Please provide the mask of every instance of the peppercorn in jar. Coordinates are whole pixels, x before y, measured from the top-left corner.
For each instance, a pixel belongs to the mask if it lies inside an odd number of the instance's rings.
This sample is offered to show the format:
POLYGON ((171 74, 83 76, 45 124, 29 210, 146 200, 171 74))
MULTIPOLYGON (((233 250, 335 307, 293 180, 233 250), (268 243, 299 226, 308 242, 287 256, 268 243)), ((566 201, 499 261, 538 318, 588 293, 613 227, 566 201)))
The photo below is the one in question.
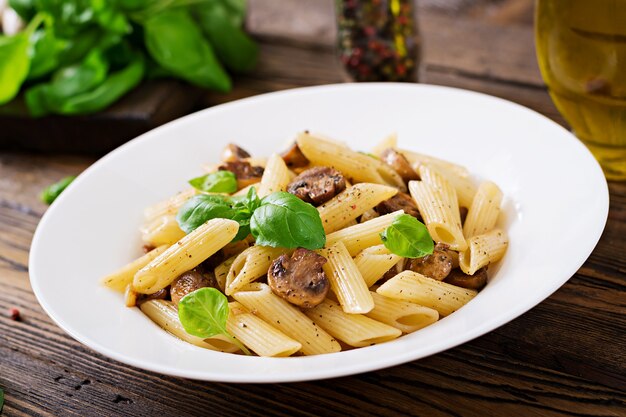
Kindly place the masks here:
POLYGON ((412 0, 337 0, 338 44, 340 58, 349 76, 355 81, 387 81, 416 82, 420 51, 419 38, 414 13, 414 5, 412 0))

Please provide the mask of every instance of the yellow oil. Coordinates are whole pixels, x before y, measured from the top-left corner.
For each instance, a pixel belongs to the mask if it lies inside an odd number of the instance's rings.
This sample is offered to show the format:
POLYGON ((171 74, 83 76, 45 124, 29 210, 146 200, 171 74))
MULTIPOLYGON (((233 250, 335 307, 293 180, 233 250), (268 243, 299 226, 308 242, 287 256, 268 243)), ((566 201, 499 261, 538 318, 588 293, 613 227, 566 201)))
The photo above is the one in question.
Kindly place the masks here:
POLYGON ((539 65, 543 76, 555 105, 571 126, 578 138, 583 141, 599 161, 608 179, 626 180, 626 0, 536 0, 536 42, 539 65))

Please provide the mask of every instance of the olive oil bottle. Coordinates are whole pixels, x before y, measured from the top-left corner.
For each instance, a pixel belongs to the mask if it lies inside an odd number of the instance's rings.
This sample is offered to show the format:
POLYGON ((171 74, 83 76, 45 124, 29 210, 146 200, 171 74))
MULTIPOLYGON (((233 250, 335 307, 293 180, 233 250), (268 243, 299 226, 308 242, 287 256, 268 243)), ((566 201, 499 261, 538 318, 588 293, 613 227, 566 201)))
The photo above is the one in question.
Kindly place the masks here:
POLYGON ((541 71, 555 105, 571 126, 578 138, 583 141, 599 161, 608 179, 626 180, 626 0, 537 0, 535 22, 537 55, 541 71))

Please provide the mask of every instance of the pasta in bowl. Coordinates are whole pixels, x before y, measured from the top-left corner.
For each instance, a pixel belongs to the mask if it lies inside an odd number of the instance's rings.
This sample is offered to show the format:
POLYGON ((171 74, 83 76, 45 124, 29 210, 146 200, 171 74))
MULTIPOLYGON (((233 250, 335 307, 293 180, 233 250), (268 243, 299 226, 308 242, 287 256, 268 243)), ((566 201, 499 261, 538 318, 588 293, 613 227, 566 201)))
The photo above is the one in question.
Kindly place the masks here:
POLYGON ((146 316, 175 336, 194 345, 216 351, 273 357, 326 354, 384 343, 430 325, 464 307, 487 283, 488 268, 503 258, 509 244, 506 231, 497 226, 503 195, 498 186, 490 181, 475 183, 466 168, 443 160, 398 147, 395 135, 388 136, 369 153, 358 152, 339 142, 307 131, 300 133, 287 151, 260 160, 232 143, 223 150, 221 163, 205 167, 209 173, 188 181, 192 187, 146 209, 141 233, 146 254, 102 279, 105 286, 124 293, 127 307, 138 306, 146 316))

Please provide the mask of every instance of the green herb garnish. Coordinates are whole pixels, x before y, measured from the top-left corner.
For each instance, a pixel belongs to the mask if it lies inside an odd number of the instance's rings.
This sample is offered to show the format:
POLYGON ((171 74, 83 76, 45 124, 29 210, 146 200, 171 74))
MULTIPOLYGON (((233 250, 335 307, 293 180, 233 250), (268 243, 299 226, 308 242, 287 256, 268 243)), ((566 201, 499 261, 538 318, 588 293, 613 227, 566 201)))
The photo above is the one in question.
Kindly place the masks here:
POLYGON ((391 225, 384 230, 380 235, 384 245, 388 249, 393 253, 408 258, 419 258, 433 253, 434 247, 433 240, 428 231, 425 225, 412 216, 405 214, 401 214, 395 218, 391 225))
POLYGON ((303 201, 294 195, 286 192, 274 192, 263 199, 259 208, 255 210, 251 220, 251 231, 256 240, 256 244, 264 246, 291 248, 301 247, 312 250, 322 248, 326 242, 326 237, 321 219, 318 210, 310 204, 303 201))
POLYGON ((45 188, 41 193, 40 198, 44 203, 48 204, 52 204, 58 197, 76 177, 74 176, 68 176, 57 182, 45 188))
POLYGON ((4 404, 4 392, 0 387, 0 412, 1 414, 4 404))
POLYGON ((217 289, 213 288, 205 287, 190 293, 181 299, 178 305, 178 312, 179 318, 186 332, 190 334, 204 339, 218 335, 223 335, 242 350, 247 355, 251 355, 250 351, 227 331, 226 324, 229 314, 229 309, 227 297, 217 289))
POLYGON ((189 184, 199 191, 217 193, 227 193, 229 194, 237 191, 237 178, 233 172, 225 170, 221 170, 202 176, 193 179, 189 181, 189 184))
POLYGON ((182 230, 189 233, 212 218, 225 218, 237 221, 240 225, 239 231, 234 241, 243 239, 251 233, 255 238, 258 245, 275 247, 292 248, 301 247, 313 250, 324 246, 326 238, 319 212, 311 205, 286 192, 274 192, 260 201, 253 186, 245 197, 233 197, 214 195, 201 195, 195 196, 182 206, 177 215, 177 220, 182 230))

